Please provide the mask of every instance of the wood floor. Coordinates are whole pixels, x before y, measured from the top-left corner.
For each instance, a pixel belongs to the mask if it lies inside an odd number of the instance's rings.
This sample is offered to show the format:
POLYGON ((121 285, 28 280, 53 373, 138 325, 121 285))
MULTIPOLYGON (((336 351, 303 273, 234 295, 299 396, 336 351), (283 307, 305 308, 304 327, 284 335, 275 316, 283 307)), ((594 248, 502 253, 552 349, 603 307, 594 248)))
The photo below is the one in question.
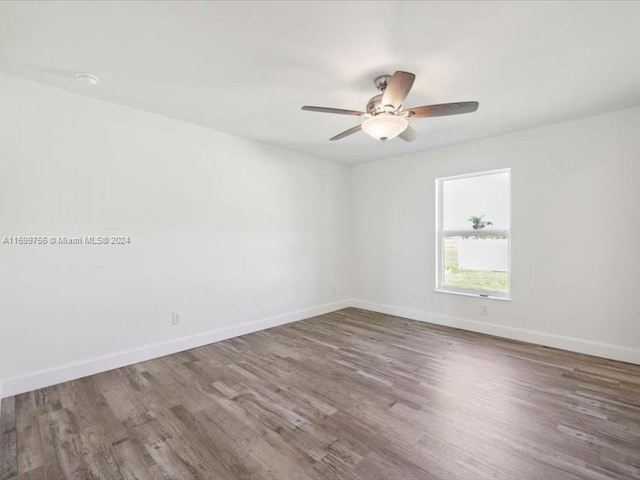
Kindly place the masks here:
POLYGON ((490 479, 583 479, 640 478, 640 367, 421 323, 355 309, 348 309, 10 398, 3 400, 0 446, 0 479, 216 479, 276 480, 335 479, 361 480, 490 479))

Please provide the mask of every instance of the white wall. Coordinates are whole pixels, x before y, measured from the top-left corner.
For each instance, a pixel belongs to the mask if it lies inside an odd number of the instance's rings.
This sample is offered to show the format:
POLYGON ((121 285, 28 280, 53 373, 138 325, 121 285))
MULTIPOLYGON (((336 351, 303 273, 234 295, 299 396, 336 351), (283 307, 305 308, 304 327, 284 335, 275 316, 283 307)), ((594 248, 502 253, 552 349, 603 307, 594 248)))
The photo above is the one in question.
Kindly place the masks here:
POLYGON ((296 317, 330 306, 349 295, 349 172, 346 166, 291 152, 118 105, 67 92, 0 73, 0 237, 23 235, 130 235, 130 246, 0 246, 0 380, 5 380, 5 395, 57 377, 45 376, 23 386, 14 380, 41 371, 145 346, 302 310, 296 317), (179 312, 183 324, 170 327, 171 311, 179 312))
MULTIPOLYGON (((354 234, 354 283, 359 305, 378 310, 612 357, 640 363, 640 113, 640 107, 627 110, 448 147, 428 152, 367 163, 354 168, 352 173, 354 234), (435 178, 509 167, 512 175, 512 302, 486 300, 434 292, 435 220, 435 178), (481 316, 481 305, 489 305, 489 316, 481 316)), ((429 127, 425 121, 423 135, 428 135, 429 127)))

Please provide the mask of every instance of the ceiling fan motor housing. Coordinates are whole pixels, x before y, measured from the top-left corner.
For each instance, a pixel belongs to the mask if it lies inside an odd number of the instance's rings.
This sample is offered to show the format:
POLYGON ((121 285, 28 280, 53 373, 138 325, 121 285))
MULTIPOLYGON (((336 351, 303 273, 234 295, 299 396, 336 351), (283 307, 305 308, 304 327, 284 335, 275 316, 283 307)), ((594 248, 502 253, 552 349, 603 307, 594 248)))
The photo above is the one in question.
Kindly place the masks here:
POLYGON ((382 98, 385 91, 392 77, 391 75, 382 75, 374 78, 374 83, 377 89, 384 93, 376 95, 371 98, 367 104, 366 111, 373 115, 389 110, 382 108, 382 98))
POLYGON ((381 106, 382 98, 383 94, 379 94, 374 96, 368 101, 366 108, 366 111, 371 114, 374 115, 381 112, 382 110, 381 106))

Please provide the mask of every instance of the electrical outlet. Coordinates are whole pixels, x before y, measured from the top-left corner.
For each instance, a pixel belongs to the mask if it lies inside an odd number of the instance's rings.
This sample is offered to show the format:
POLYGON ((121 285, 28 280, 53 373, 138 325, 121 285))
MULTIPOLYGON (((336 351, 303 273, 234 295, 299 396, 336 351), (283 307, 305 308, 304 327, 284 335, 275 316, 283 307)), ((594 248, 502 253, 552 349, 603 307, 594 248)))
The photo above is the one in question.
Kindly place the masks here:
POLYGON ((489 307, 486 305, 482 305, 481 308, 481 314, 484 316, 489 316, 489 307))
POLYGON ((334 285, 331 290, 331 292, 334 296, 337 292, 337 289, 334 285))
POLYGON ((171 325, 174 326, 179 325, 181 322, 180 315, 176 312, 172 312, 171 321, 171 325))

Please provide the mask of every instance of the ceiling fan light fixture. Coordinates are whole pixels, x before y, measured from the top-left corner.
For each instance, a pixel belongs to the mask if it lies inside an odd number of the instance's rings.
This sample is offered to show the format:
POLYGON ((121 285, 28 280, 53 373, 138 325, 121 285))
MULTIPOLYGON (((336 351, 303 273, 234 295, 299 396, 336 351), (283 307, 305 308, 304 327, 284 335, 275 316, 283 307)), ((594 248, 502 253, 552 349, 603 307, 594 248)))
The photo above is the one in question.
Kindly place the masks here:
POLYGON ((370 118, 369 118, 362 123, 362 130, 371 137, 377 140, 385 141, 396 137, 400 134, 405 131, 408 126, 408 122, 406 118, 397 116, 390 114, 379 114, 370 118))

